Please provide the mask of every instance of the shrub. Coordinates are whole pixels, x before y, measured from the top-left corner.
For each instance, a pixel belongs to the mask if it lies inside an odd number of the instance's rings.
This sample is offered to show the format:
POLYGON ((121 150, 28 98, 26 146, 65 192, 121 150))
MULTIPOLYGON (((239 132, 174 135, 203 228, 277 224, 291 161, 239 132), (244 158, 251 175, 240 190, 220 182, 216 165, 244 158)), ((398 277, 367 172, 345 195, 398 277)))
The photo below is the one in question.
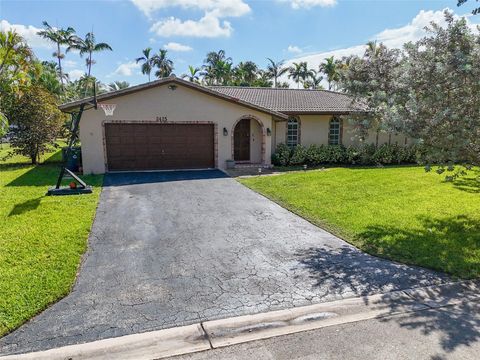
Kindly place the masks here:
POLYGON ((272 164, 276 166, 288 166, 290 163, 291 154, 292 152, 290 148, 285 144, 282 143, 277 146, 275 153, 272 156, 272 164))
POLYGON ((417 145, 406 147, 402 147, 396 144, 383 144, 377 147, 373 144, 364 144, 345 147, 341 145, 312 145, 308 147, 298 145, 293 150, 284 144, 279 144, 275 152, 272 156, 272 164, 279 166, 300 165, 307 164, 310 166, 317 166, 323 164, 349 164, 366 165, 414 163, 416 159, 416 154, 421 150, 417 145))

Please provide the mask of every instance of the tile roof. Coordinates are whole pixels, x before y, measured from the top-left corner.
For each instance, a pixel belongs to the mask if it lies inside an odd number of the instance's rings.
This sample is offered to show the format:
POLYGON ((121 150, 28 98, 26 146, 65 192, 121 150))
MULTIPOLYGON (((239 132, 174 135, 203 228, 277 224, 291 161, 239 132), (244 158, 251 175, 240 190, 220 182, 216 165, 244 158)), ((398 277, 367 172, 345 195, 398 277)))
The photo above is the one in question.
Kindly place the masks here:
POLYGON ((211 86, 209 88, 228 96, 266 108, 283 113, 329 113, 346 114, 359 109, 354 109, 351 105, 351 98, 345 94, 331 91, 321 90, 290 89, 278 88, 238 87, 236 86, 211 86))

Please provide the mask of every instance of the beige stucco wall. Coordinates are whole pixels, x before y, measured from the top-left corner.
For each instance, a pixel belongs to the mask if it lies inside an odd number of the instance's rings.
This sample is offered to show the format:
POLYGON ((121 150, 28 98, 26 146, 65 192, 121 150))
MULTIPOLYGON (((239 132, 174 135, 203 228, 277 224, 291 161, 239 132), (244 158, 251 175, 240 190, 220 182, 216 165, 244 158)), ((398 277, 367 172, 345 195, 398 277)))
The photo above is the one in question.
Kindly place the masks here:
MULTIPOLYGON (((333 115, 299 115, 300 123, 300 144, 306 146, 314 144, 320 145, 323 144, 328 144, 329 122, 333 115)), ((349 124, 347 120, 343 120, 343 126, 342 143, 346 146, 357 144, 358 140, 353 131, 353 127, 349 124)), ((386 143, 389 143, 389 137, 392 144, 405 145, 405 136, 385 133, 379 133, 379 145, 386 143)), ((277 122, 275 128, 275 145, 286 142, 286 129, 287 121, 277 122)), ((372 131, 366 140, 367 143, 376 143, 376 134, 372 131)), ((412 140, 408 139, 407 144, 411 144, 412 140)))
MULTIPOLYGON (((80 135, 84 173, 88 174, 93 173, 97 174, 106 172, 106 160, 104 150, 104 133, 103 125, 105 121, 156 121, 157 117, 166 117, 168 122, 214 122, 217 126, 217 139, 218 145, 217 166, 223 170, 226 166, 225 161, 232 158, 233 125, 242 117, 253 117, 262 123, 265 130, 272 127, 272 116, 268 114, 245 107, 180 85, 173 91, 169 89, 167 84, 112 99, 104 102, 117 105, 113 116, 106 117, 100 106, 98 110, 91 109, 83 113, 80 125, 80 135), (224 127, 228 130, 228 135, 224 137, 223 132, 224 127)), ((252 122, 251 131, 251 161, 262 161, 262 136, 265 140, 265 164, 270 165, 272 142, 272 136, 262 135, 262 128, 252 122)))

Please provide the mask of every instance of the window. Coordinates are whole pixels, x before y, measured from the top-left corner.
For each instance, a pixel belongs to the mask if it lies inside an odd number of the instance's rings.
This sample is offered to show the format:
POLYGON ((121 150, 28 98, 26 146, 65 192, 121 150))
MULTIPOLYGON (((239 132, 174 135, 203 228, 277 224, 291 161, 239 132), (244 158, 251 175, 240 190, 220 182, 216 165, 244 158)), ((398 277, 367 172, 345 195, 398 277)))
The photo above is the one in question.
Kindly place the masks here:
POLYGON ((341 120, 337 118, 334 118, 330 120, 329 129, 329 142, 328 140, 329 145, 340 145, 341 143, 341 120))
POLYGON ((294 147, 298 145, 299 141, 299 120, 293 117, 288 119, 287 128, 287 146, 292 147, 294 147))

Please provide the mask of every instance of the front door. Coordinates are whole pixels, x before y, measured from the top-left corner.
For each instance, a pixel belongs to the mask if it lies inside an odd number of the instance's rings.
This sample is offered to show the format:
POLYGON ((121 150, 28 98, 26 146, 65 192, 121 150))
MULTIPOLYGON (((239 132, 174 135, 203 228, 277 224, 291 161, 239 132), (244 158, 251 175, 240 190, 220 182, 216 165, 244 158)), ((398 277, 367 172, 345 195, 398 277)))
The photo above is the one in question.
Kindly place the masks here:
POLYGON ((250 161, 250 119, 241 119, 237 124, 234 130, 234 161, 250 161))

